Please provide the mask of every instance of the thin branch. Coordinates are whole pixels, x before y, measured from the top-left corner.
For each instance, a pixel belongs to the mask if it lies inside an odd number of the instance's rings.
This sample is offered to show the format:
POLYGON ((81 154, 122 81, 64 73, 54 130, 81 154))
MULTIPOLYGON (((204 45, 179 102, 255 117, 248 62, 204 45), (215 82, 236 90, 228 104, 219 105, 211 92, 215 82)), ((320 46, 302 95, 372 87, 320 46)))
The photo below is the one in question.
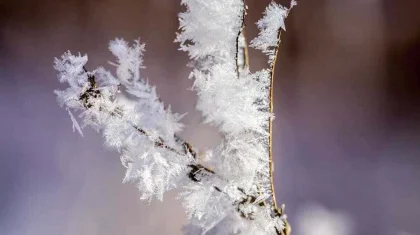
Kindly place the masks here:
POLYGON ((249 59, 248 44, 247 40, 245 27, 244 28, 242 31, 244 41, 244 45, 243 49, 244 53, 244 64, 243 68, 248 68, 249 66, 249 59))
MULTIPOLYGON (((276 200, 274 184, 274 166, 272 146, 273 138, 272 123, 273 119, 274 118, 270 117, 269 124, 269 162, 270 180, 271 194, 272 200, 272 204, 274 208, 277 208, 277 204, 276 200)), ((274 74, 277 57, 279 49, 281 30, 279 30, 278 37, 278 42, 275 51, 275 55, 271 68, 270 76, 269 101, 269 112, 273 114, 273 97, 274 91, 273 93, 274 87, 274 74)))
POLYGON ((246 11, 247 7, 245 0, 243 0, 243 8, 241 22, 241 28, 238 33, 236 39, 236 52, 235 56, 236 64, 236 70, 238 78, 239 78, 241 70, 249 66, 249 65, 248 44, 246 40, 245 28, 246 26, 245 21, 245 17, 247 13, 246 11), (241 61, 243 61, 243 65, 239 63, 240 59, 239 58, 240 54, 242 54, 243 58, 241 58, 241 61), (240 41, 243 40, 244 45, 240 47, 240 41))
MULTIPOLYGON (((273 119, 274 118, 270 117, 269 122, 269 161, 270 181, 272 204, 275 210, 279 210, 277 208, 277 204, 276 200, 274 182, 274 171, 273 148, 273 130, 272 125, 273 119)), ((275 48, 274 57, 270 70, 270 76, 269 99, 269 112, 273 114, 274 102, 273 98, 274 94, 274 79, 276 63, 278 56, 279 49, 281 41, 281 35, 283 30, 280 28, 278 32, 277 39, 277 44, 275 48)), ((292 1, 290 6, 286 13, 285 17, 286 19, 288 15, 295 4, 295 3, 296 2, 292 1)))
MULTIPOLYGON (((155 147, 164 148, 170 151, 179 155, 185 155, 190 154, 195 159, 197 156, 197 154, 192 147, 192 145, 185 141, 180 137, 176 135, 174 136, 176 141, 181 143, 184 149, 184 153, 179 152, 174 148, 166 144, 162 137, 159 137, 155 140, 151 139, 151 135, 145 130, 133 124, 132 125, 133 128, 143 135, 149 138, 150 141, 154 142, 155 147)), ((94 76, 88 73, 85 67, 84 69, 88 76, 89 88, 83 93, 79 96, 79 100, 82 101, 84 108, 88 109, 92 107, 93 105, 89 98, 100 98, 101 94, 97 88, 97 84, 94 76)), ((108 114, 112 116, 117 116, 122 118, 121 110, 118 109, 114 111, 107 110, 108 114)))

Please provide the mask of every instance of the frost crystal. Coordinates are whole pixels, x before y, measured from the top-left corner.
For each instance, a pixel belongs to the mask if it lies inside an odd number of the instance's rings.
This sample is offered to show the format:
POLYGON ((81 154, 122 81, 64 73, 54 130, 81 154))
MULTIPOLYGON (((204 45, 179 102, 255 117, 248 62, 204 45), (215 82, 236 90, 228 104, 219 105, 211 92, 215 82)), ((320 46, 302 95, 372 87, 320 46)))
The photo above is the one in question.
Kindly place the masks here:
POLYGON ((296 1, 292 0, 290 4, 290 8, 286 8, 274 2, 271 3, 265 10, 263 18, 258 21, 257 25, 260 30, 258 37, 251 41, 250 46, 263 51, 269 58, 268 63, 271 65, 274 61, 275 56, 275 52, 279 42, 281 29, 286 30, 284 21, 292 7, 296 5, 296 1))
MULTIPOLYGON (((287 234, 287 222, 283 207, 279 209, 269 202, 273 197, 270 180, 269 137, 268 124, 273 115, 269 110, 269 98, 271 71, 267 69, 251 73, 245 61, 246 38, 243 31, 246 6, 242 0, 181 0, 187 11, 179 14, 180 30, 175 39, 180 45, 180 50, 188 52, 193 68, 189 78, 194 79, 193 89, 197 92, 197 109, 201 111, 206 122, 217 127, 224 138, 219 145, 206 153, 206 159, 200 159, 195 149, 178 136, 184 125, 179 122, 183 115, 172 112, 170 106, 164 106, 155 89, 141 75, 145 45, 138 40, 131 45, 121 38, 110 42, 109 49, 117 60, 109 63, 116 67, 115 75, 101 67, 88 71, 86 64, 89 57, 65 52, 61 58, 54 60, 60 82, 69 84, 65 90, 56 91, 59 103, 67 109, 73 123, 73 129, 82 134, 82 127, 89 126, 102 133, 107 144, 119 150, 122 164, 127 168, 123 182, 131 182, 136 184, 141 193, 141 199, 149 201, 155 197, 162 201, 164 192, 176 187, 181 189, 179 196, 190 220, 189 231, 197 231, 202 234, 245 234, 254 235, 287 234), (84 125, 79 125, 71 111, 77 112, 84 125)), ((257 24, 261 32, 250 44, 268 54, 271 65, 278 47, 280 29, 285 31, 284 20, 290 10, 272 2, 267 8, 262 19, 257 24)))

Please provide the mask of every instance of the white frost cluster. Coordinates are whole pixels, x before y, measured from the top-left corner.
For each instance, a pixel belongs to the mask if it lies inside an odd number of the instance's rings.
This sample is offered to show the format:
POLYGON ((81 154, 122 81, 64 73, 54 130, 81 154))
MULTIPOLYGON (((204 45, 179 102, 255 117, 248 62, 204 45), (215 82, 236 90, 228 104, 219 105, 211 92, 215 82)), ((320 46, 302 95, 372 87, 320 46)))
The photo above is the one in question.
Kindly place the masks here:
POLYGON ((255 74, 250 74, 249 72, 243 73, 241 78, 237 79, 237 72, 233 69, 227 69, 221 64, 215 64, 210 68, 208 73, 194 69, 193 75, 195 79, 194 87, 198 93, 197 109, 202 111, 206 122, 214 124, 219 127, 221 132, 232 135, 236 135, 245 131, 254 131, 261 134, 267 134, 265 126, 270 115, 264 110, 268 105, 268 99, 269 76, 268 71, 263 70, 255 74))
POLYGON ((186 6, 186 11, 179 14, 180 29, 183 31, 178 34, 175 41, 180 43, 180 50, 188 52, 191 59, 198 60, 204 59, 210 64, 201 64, 204 68, 213 63, 223 63, 233 68, 236 66, 236 61, 231 59, 236 55, 236 39, 241 28, 242 20, 242 13, 244 6, 242 0, 182 0, 181 3, 186 6))
MULTIPOLYGON (((142 65, 142 55, 145 46, 136 41, 131 48, 122 38, 110 42, 110 50, 118 60, 113 64, 117 66, 117 76, 115 77, 103 68, 98 68, 92 71, 86 71, 87 56, 76 56, 67 51, 60 59, 55 59, 55 66, 60 82, 67 82, 70 86, 62 91, 56 91, 60 104, 79 112, 85 126, 89 125, 102 132, 108 145, 115 147, 121 152, 121 160, 127 170, 124 182, 135 182, 142 193, 142 198, 149 200, 154 196, 161 200, 164 192, 176 186, 180 176, 185 174, 188 158, 181 158, 175 153, 165 148, 157 148, 155 144, 164 142, 167 146, 177 147, 176 143, 175 134, 181 130, 183 125, 178 122, 181 116, 171 112, 169 108, 165 108, 156 93, 155 88, 151 86, 141 78, 139 72, 142 65), (120 92, 132 99, 122 99, 120 92)), ((79 127, 75 122, 74 126, 79 127)))
MULTIPOLYGON (((279 215, 270 203, 269 140, 268 124, 273 115, 269 111, 270 70, 266 69, 252 73, 246 66, 239 68, 238 62, 244 63, 242 50, 246 42, 242 32, 244 12, 246 8, 242 0, 181 0, 187 10, 179 15, 180 29, 175 41, 180 43, 180 50, 188 52, 193 69, 189 78, 194 79, 193 89, 197 92, 197 109, 201 111, 205 121, 217 127, 224 138, 219 145, 206 154, 211 158, 199 159, 196 155, 196 151, 177 135, 184 127, 179 121, 183 116, 172 112, 169 106, 165 107, 158 96, 155 88, 142 78, 144 44, 137 40, 131 46, 121 38, 110 42, 109 49, 116 58, 111 64, 117 67, 115 75, 101 67, 91 71, 86 68, 87 56, 72 55, 69 51, 55 61, 55 68, 58 72, 59 81, 70 85, 64 90, 56 92, 60 104, 68 109, 75 130, 79 130, 88 125, 102 133, 108 145, 114 147, 120 152, 122 163, 127 169, 123 182, 135 182, 141 193, 141 199, 150 200, 155 197, 161 200, 167 190, 177 187, 181 190, 179 196, 191 222, 188 234, 195 230, 200 234, 236 234, 265 235, 278 234, 284 227, 285 217, 279 215), (83 125, 78 124, 71 111, 78 113, 83 125)), ((258 37, 252 41, 252 45, 267 54, 271 64, 277 44, 278 31, 284 28, 284 20, 290 10, 272 2, 268 7, 258 25, 261 31, 258 37)))
POLYGON ((250 46, 261 50, 269 57, 268 61, 270 65, 273 63, 275 56, 275 50, 278 45, 279 41, 279 34, 281 29, 285 31, 286 29, 284 21, 292 7, 296 5, 296 1, 292 0, 290 8, 284 7, 274 2, 271 3, 265 10, 263 18, 258 21, 257 25, 260 30, 258 37, 251 41, 250 46))

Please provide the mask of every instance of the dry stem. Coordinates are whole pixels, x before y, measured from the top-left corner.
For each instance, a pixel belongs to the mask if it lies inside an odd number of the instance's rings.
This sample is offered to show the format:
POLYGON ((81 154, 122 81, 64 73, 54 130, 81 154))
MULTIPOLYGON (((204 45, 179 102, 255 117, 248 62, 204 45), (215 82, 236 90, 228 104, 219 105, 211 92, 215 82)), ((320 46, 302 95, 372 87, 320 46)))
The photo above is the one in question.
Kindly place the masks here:
MULTIPOLYGON (((273 130, 272 125, 273 117, 270 117, 269 122, 269 164, 270 178, 270 182, 272 202, 272 205, 276 211, 277 209, 277 205, 275 193, 274 180, 274 172, 273 147, 272 141, 273 137, 273 130)), ((276 63, 278 56, 279 48, 281 41, 281 36, 282 30, 280 27, 277 37, 277 44, 275 48, 274 58, 270 69, 270 76, 269 99, 269 112, 273 114, 274 103, 273 98, 274 92, 274 78, 276 63)), ((287 17, 294 5, 292 3, 291 5, 287 11, 286 14, 285 18, 288 18, 287 17)))
POLYGON ((243 69, 247 67, 249 67, 249 59, 248 48, 248 44, 246 40, 245 27, 246 27, 245 20, 247 6, 246 5, 245 0, 243 0, 244 7, 243 5, 243 7, 241 28, 238 33, 236 40, 236 53, 235 57, 237 68, 236 67, 237 76, 239 79, 241 69, 243 69), (242 59, 244 62, 243 66, 239 64, 239 59, 238 61, 240 49, 241 51, 242 49, 243 57, 242 59), (244 39, 244 44, 245 44, 243 48, 240 48, 239 43, 239 42, 241 38, 241 33, 244 39))
MULTIPOLYGON (((273 135, 272 126, 273 117, 270 117, 269 124, 269 161, 270 181, 272 201, 273 208, 277 208, 277 204, 275 195, 274 180, 274 165, 272 149, 273 149, 272 144, 273 135)), ((269 112, 273 114, 273 106, 274 82, 274 77, 275 67, 279 49, 280 42, 281 30, 279 30, 278 36, 278 40, 277 45, 275 51, 275 55, 274 59, 272 63, 270 75, 271 76, 269 92, 269 112)))

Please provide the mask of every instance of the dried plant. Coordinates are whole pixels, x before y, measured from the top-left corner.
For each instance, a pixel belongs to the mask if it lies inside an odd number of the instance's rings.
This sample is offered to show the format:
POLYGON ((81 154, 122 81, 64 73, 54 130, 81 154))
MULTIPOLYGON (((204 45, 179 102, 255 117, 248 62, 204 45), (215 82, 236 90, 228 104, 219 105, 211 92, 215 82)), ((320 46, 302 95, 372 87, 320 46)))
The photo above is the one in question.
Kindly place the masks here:
POLYGON ((103 135, 107 144, 117 149, 121 155, 122 164, 127 168, 124 182, 134 182, 142 194, 141 199, 150 201, 154 196, 161 201, 165 191, 175 188, 180 190, 179 196, 190 220, 186 234, 241 234, 260 235, 277 234, 286 235, 291 233, 283 205, 278 208, 274 192, 272 142, 273 98, 274 69, 279 48, 281 32, 285 30, 284 20, 296 2, 292 1, 288 9, 273 2, 267 7, 262 19, 256 23, 261 33, 250 42, 249 46, 260 50, 268 56, 268 68, 253 73, 249 70, 248 47, 245 36, 246 4, 241 0, 181 0, 187 11, 179 14, 180 30, 177 34, 175 41, 180 44, 180 50, 187 52, 192 61, 192 71, 189 78, 194 79, 193 89, 197 92, 197 109, 201 111, 206 122, 216 126, 223 137, 221 143, 215 148, 206 152, 204 158, 199 157, 196 149, 178 135, 184 126, 179 122, 183 115, 172 112, 170 106, 165 107, 156 92, 155 87, 149 85, 140 74, 143 62, 144 44, 136 40, 132 46, 122 39, 110 41, 109 48, 117 60, 111 64, 117 66, 115 75, 101 67, 88 71, 86 64, 89 57, 67 53, 55 61, 55 68, 58 72, 59 81, 70 86, 64 90, 56 91, 60 105, 67 109, 73 122, 73 128, 82 134, 82 127, 91 126, 103 135), (76 112, 84 125, 79 125, 72 112, 76 112))

